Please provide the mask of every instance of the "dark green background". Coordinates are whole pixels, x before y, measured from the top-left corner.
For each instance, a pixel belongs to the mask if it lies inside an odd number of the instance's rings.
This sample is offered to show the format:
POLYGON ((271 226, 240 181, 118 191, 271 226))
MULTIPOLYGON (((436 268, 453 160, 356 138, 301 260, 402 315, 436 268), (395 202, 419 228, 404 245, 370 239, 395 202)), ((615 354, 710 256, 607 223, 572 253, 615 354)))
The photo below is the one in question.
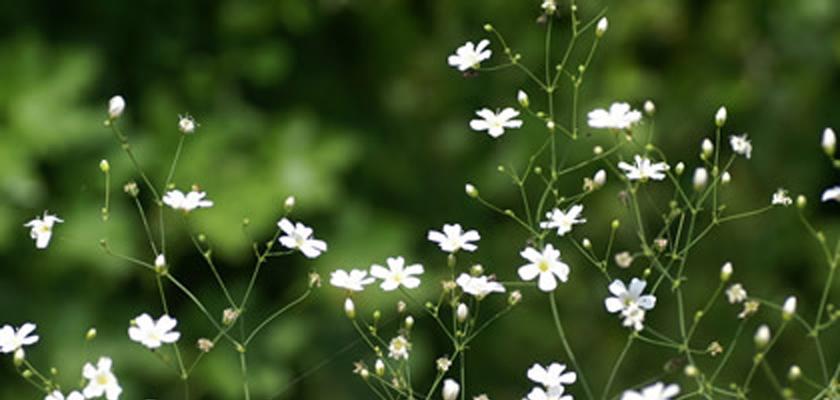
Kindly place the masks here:
MULTIPOLYGON (((543 31, 537 1, 395 1, 312 0, 216 1, 4 1, 0 22, 0 323, 37 322, 41 341, 27 353, 38 366, 58 366, 63 387, 75 386, 83 361, 110 354, 127 398, 182 399, 178 379, 125 334, 130 319, 142 312, 161 313, 151 275, 103 254, 97 242, 107 236, 115 250, 151 260, 136 214, 120 188, 136 175, 103 124, 107 98, 119 92, 129 103, 122 121, 141 161, 156 182, 162 181, 178 139, 177 114, 190 111, 202 126, 187 142, 175 180, 181 188, 199 182, 218 206, 195 214, 187 227, 170 214, 168 257, 174 272, 219 314, 223 304, 211 276, 185 236, 187 229, 208 234, 225 279, 241 294, 252 264, 246 238, 238 232, 242 217, 250 217, 254 235, 268 239, 288 194, 298 196, 295 214, 331 245, 329 251, 313 263, 298 255, 271 262, 259 283, 252 312, 262 316, 302 291, 311 268, 326 276, 334 268, 362 268, 396 254, 424 263, 431 274, 445 272, 445 256, 424 238, 427 230, 452 221, 481 230, 480 251, 460 262, 479 262, 502 279, 513 280, 526 235, 513 224, 464 196, 463 183, 473 181, 488 198, 503 207, 519 207, 516 189, 495 167, 500 163, 522 166, 541 141, 545 130, 534 120, 496 140, 467 129, 474 109, 515 104, 515 91, 522 86, 540 107, 536 88, 513 69, 465 80, 446 64, 446 57, 465 41, 487 37, 481 25, 492 21, 531 68, 541 69, 543 31), (64 218, 48 251, 36 251, 22 224, 47 208, 64 218), (104 183, 97 166, 101 157, 111 160, 114 181, 112 220, 104 225, 99 219, 104 183), (82 336, 89 326, 97 326, 100 337, 85 346, 82 336)), ((754 144, 753 160, 737 162, 725 197, 734 211, 762 207, 779 185, 810 197, 809 215, 829 233, 838 231, 837 204, 817 205, 817 195, 837 178, 818 146, 821 128, 840 125, 837 102, 840 85, 840 4, 833 0, 673 1, 587 1, 580 10, 586 20, 607 6, 611 26, 587 76, 581 96, 581 113, 622 98, 639 107, 646 98, 656 101, 658 142, 671 157, 695 165, 701 139, 712 133, 713 112, 724 103, 731 114, 725 133, 749 132, 754 144)), ((356 399, 373 397, 351 372, 351 361, 371 358, 360 344, 341 353, 356 338, 341 311, 340 291, 325 287, 310 301, 270 327, 251 349, 253 398, 356 399)), ((790 208, 727 226, 698 248, 689 267, 688 309, 700 308, 716 283, 719 265, 730 259, 749 293, 777 301, 796 293, 805 318, 813 320, 827 269, 790 208)), ((524 372, 532 362, 565 361, 543 294, 526 289, 524 304, 476 343, 469 358, 469 395, 486 392, 494 399, 519 398, 530 389, 524 372)), ((603 309, 604 281, 563 241, 560 248, 572 268, 571 281, 557 291, 565 323, 589 379, 600 388, 627 334, 603 309)), ((208 357, 192 381, 193 398, 224 399, 241 397, 238 363, 230 346, 221 346, 208 357)), ((588 224, 575 230, 601 247, 613 217, 631 223, 616 196, 621 189, 614 180, 587 204, 588 224)), ((813 346, 798 328, 789 330, 770 360, 780 375, 794 361, 811 377, 818 377, 813 346)), ((658 374, 671 355, 641 344, 632 350, 616 389, 658 374)), ((170 289, 188 360, 195 356, 190 343, 213 330, 187 299, 170 289)), ((415 356, 418 380, 428 381, 434 359, 446 350, 436 346, 432 321, 418 317, 415 356)), ((696 338, 698 348, 712 340, 729 341, 738 308, 720 303, 696 338)), ((741 381, 751 356, 750 334, 761 320, 778 327, 779 316, 766 310, 750 323, 736 362, 721 382, 741 381)), ((17 376, 6 357, 0 370, 0 398, 41 398, 17 376)), ((670 334, 677 331, 671 296, 666 296, 648 317, 651 324, 670 334)), ((391 316, 396 297, 370 293, 357 301, 361 313, 380 307, 391 316)), ((594 142, 588 136, 565 150, 570 160, 586 158, 594 142)), ((617 249, 637 250, 632 230, 621 229, 617 249)), ((840 345, 827 346, 830 368, 837 364, 840 345)), ((571 194, 591 168, 563 188, 571 194)), ((429 274, 424 286, 429 293, 437 286, 429 274)), ((499 43, 493 43, 494 61, 501 61, 499 43)), ((555 54, 561 51, 565 36, 557 35, 555 54)), ((642 273, 637 264, 622 278, 642 273)), ((559 25, 567 28, 568 16, 561 12, 559 25)), ((571 391, 583 398, 578 384, 571 391)))

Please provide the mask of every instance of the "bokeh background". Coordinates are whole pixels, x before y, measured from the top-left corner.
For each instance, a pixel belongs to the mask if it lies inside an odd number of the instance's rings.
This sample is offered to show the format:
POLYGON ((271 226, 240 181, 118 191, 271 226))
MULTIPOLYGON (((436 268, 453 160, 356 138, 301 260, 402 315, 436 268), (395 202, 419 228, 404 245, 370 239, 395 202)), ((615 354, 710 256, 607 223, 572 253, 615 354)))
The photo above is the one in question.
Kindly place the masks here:
MULTIPOLYGON (((463 266, 477 261, 504 280, 513 280, 526 233, 463 195, 463 183, 473 181, 487 198, 503 207, 518 207, 516 189, 495 167, 501 163, 522 166, 545 133, 535 120, 495 141, 467 128, 475 108, 514 105, 516 89, 538 90, 518 72, 507 70, 466 79, 445 64, 446 56, 465 41, 487 37, 481 25, 492 21, 531 68, 541 69, 543 31, 538 1, 418 1, 328 0, 128 2, 84 1, 5 1, 0 24, 0 323, 37 322, 41 341, 27 353, 36 365, 57 367, 64 388, 77 385, 82 363, 111 355, 127 398, 184 398, 175 375, 125 334, 129 319, 143 312, 161 313, 152 275, 102 253, 97 241, 106 237, 118 252, 152 260, 137 216, 120 186, 136 176, 103 123, 108 97, 121 93, 129 104, 122 121, 140 160, 156 183, 163 179, 178 139, 177 114, 191 112, 202 126, 187 142, 175 180, 180 188, 198 182, 218 205, 182 223, 170 213, 168 258, 176 273, 219 315, 224 305, 210 274, 188 240, 187 232, 206 233, 225 278, 240 295, 253 264, 248 239, 239 232, 242 218, 250 218, 253 236, 269 239, 287 194, 299 199, 293 216, 311 225, 331 249, 315 262, 296 256, 271 261, 261 277, 251 312, 262 316, 304 291, 309 270, 326 274, 336 267, 363 268, 396 254, 424 263, 430 272, 425 295, 432 295, 434 275, 445 271, 445 257, 425 237, 426 231, 452 221, 481 230, 481 250, 460 260, 463 266), (64 218, 48 251, 36 251, 23 224, 46 208, 64 218), (99 219, 105 183, 97 165, 103 157, 112 162, 112 219, 106 224, 99 219), (82 336, 93 325, 100 337, 86 344, 82 336)), ((730 112, 726 133, 750 132, 755 150, 750 162, 738 161, 725 197, 733 210, 761 207, 780 185, 810 198, 808 213, 830 237, 838 237, 837 205, 816 202, 821 189, 836 183, 837 175, 819 149, 819 134, 825 126, 840 127, 837 100, 840 87, 840 4, 832 0, 597 1, 580 4, 585 20, 607 7, 611 27, 594 59, 581 93, 581 113, 621 98, 639 106, 648 98, 656 102, 658 142, 672 158, 695 164, 701 138, 711 134, 713 112, 724 103, 730 112)), ((351 370, 353 360, 372 360, 343 316, 339 291, 327 287, 264 332, 250 351, 252 391, 257 399, 359 399, 372 397, 351 370)), ((780 302, 787 294, 799 295, 801 312, 812 321, 827 269, 790 208, 726 226, 699 247, 689 264, 689 310, 700 308, 716 283, 720 265, 729 259, 750 293, 780 302)), ((519 398, 530 389, 523 372, 534 362, 565 361, 544 296, 526 289, 524 304, 473 345, 468 376, 470 396, 485 392, 495 399, 519 398)), ((564 322, 589 380, 600 387, 627 334, 601 307, 606 285, 564 242, 560 247, 573 269, 571 281, 558 291, 564 322)), ((191 383, 192 399, 240 399, 238 359, 228 346, 221 345, 201 365, 191 383)), ((578 230, 601 247, 613 217, 629 223, 614 181, 587 203, 588 224, 578 230)), ((814 348, 799 328, 788 330, 771 362, 780 378, 790 363, 800 363, 807 376, 818 377, 814 348)), ((629 355, 616 388, 660 374, 673 355, 640 344, 629 355)), ((419 382, 429 382, 433 360, 444 351, 430 320, 418 317, 414 359, 419 382)), ((188 360, 196 355, 190 344, 213 329, 187 299, 170 289, 188 360)), ((719 303, 695 341, 700 348, 712 340, 729 341, 738 308, 719 303)), ((720 382, 741 381, 752 356, 751 333, 759 321, 778 327, 779 316, 766 310, 748 325, 737 358, 720 382)), ((0 371, 0 398, 42 398, 16 375, 10 359, 4 357, 0 371)), ((663 332, 677 332, 673 306, 664 299, 648 319, 663 332)), ((361 313, 379 308, 392 317, 396 298, 372 293, 357 300, 361 313)), ((589 136, 565 150, 570 160, 586 157, 593 143, 589 136)), ((632 232, 622 229, 616 249, 636 250, 632 232)), ((828 361, 833 368, 840 356, 840 344, 827 342, 828 361)), ((681 374, 664 372, 663 379, 682 382, 681 374)), ((622 278, 641 273, 642 265, 634 265, 622 278)), ((560 34, 554 52, 560 53, 566 36, 560 34)), ((557 24, 567 27, 568 15, 562 12, 557 24)), ((756 387, 769 387, 760 374, 756 387)))

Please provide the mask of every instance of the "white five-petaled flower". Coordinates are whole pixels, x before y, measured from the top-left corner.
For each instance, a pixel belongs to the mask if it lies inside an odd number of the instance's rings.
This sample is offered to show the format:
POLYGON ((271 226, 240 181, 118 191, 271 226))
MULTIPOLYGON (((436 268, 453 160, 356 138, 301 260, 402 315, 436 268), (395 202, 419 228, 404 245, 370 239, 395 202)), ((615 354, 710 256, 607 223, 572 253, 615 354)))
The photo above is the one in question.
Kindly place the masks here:
POLYGON ((28 346, 34 344, 39 340, 39 336, 35 335, 30 335, 36 330, 36 325, 31 323, 24 323, 20 328, 16 329, 10 325, 6 325, 0 328, 0 353, 4 353, 6 354, 22 350, 24 346, 28 346))
POLYGON ((730 136, 730 145, 735 153, 742 155, 749 159, 751 158, 752 147, 751 143, 748 138, 747 133, 739 136, 735 135, 730 136))
POLYGON ((620 400, 669 400, 676 396, 680 391, 679 386, 675 384, 664 385, 663 383, 660 382, 646 387, 639 392, 632 390, 625 391, 620 400))
POLYGON ((353 269, 348 273, 347 271, 340 269, 332 272, 331 275, 330 284, 333 286, 346 289, 350 291, 360 292, 364 290, 364 286, 372 283, 376 280, 372 277, 368 277, 368 272, 363 270, 353 269))
POLYGON ((573 397, 570 395, 564 395, 565 389, 563 386, 553 386, 555 387, 550 387, 546 390, 540 387, 535 387, 529 392, 527 396, 524 400, 573 400, 573 397))
POLYGON ((372 265, 370 271, 371 275, 382 280, 380 287, 385 291, 392 291, 396 289, 401 285, 408 289, 413 289, 418 287, 422 281, 414 275, 421 275, 424 271, 423 266, 419 264, 413 264, 405 267, 405 259, 402 257, 390 257, 386 260, 388 267, 387 269, 380 265, 376 264, 372 265))
POLYGON ((71 392, 65 397, 63 393, 57 390, 55 390, 47 395, 44 400, 84 400, 85 398, 80 392, 76 391, 71 392))
POLYGON ((438 243, 439 247, 444 251, 450 253, 454 253, 463 250, 472 252, 476 250, 477 246, 471 242, 480 240, 480 234, 475 230, 469 230, 465 232, 459 224, 444 224, 442 232, 433 230, 430 230, 427 237, 430 241, 438 243))
POLYGON ((286 234, 278 239, 282 245, 290 249, 296 249, 302 252, 307 258, 315 258, 327 250, 327 246, 326 242, 319 240, 313 238, 313 230, 299 222, 294 224, 289 220, 283 217, 278 223, 278 227, 286 234))
POLYGON ((553 291, 557 285, 556 278, 563 282, 567 282, 570 271, 569 266, 560 260, 560 251, 554 248, 552 244, 547 244, 543 251, 541 252, 532 247, 528 247, 519 254, 531 263, 521 266, 518 270, 518 274, 521 279, 528 281, 532 280, 539 276, 538 284, 538 288, 545 292, 553 291))
POLYGON ((187 134, 192 134, 199 125, 192 116, 187 114, 183 115, 179 115, 178 128, 182 133, 187 134))
POLYGON ((448 65, 455 67, 460 71, 465 71, 469 69, 474 69, 478 68, 481 62, 490 58, 492 54, 491 50, 486 48, 490 45, 489 40, 484 39, 479 42, 477 46, 470 41, 459 47, 454 54, 448 57, 448 65))
POLYGON ((546 214, 548 220, 540 223, 540 227, 543 229, 557 229, 558 236, 562 236, 567 233, 570 232, 575 224, 582 224, 586 222, 586 219, 580 217, 583 209, 583 205, 574 205, 564 212, 556 208, 546 214))
POLYGON ((470 121, 470 128, 476 131, 482 131, 486 130, 491 137, 496 138, 505 133, 505 128, 512 129, 522 127, 523 121, 515 118, 519 116, 519 111, 508 107, 495 114, 491 109, 483 108, 475 113, 481 119, 474 119, 470 121))
POLYGON ((396 360, 402 359, 407 360, 409 356, 409 352, 411 347, 411 344, 404 336, 400 335, 395 337, 390 341, 388 349, 389 349, 389 357, 396 360))
POLYGON ((773 193, 771 201, 771 205, 781 205, 786 207, 791 205, 793 202, 792 198, 788 195, 788 191, 780 187, 776 192, 773 193))
POLYGON ((616 279, 609 286, 609 290, 614 296, 605 299, 605 306, 608 312, 613 313, 621 312, 621 314, 624 319, 624 326, 630 327, 639 332, 643 327, 643 323, 646 310, 654 308, 656 301, 656 297, 650 294, 646 295, 642 294, 646 286, 646 282, 637 278, 633 278, 630 283, 629 288, 620 280, 616 279))
POLYGON ((163 344, 175 343, 180 337, 180 333, 173 330, 177 324, 177 321, 167 315, 162 315, 156 322, 152 317, 144 313, 134 319, 132 325, 128 328, 128 333, 131 340, 139 343, 150 349, 157 349, 163 344))
POLYGON ((733 304, 740 303, 746 300, 748 296, 746 291, 740 283, 735 283, 728 288, 725 293, 727 297, 728 303, 733 304))
POLYGON ((821 202, 826 202, 830 200, 834 200, 835 201, 840 202, 840 186, 837 186, 826 189, 821 196, 821 202))
POLYGON ((86 363, 83 368, 83 377, 88 380, 87 386, 84 388, 83 393, 86 398, 96 398, 105 395, 108 400, 117 400, 122 392, 122 389, 115 376, 111 370, 112 366, 112 360, 107 357, 100 357, 95 367, 90 363, 86 363))
POLYGON ((601 128, 621 130, 629 129, 641 120, 642 114, 637 110, 632 110, 628 103, 621 102, 612 104, 608 110, 602 109, 596 109, 588 113, 588 123, 591 128, 601 128))
POLYGON ((549 388, 573 384, 576 380, 576 373, 573 371, 566 372, 566 365, 554 362, 547 366, 547 368, 535 363, 527 372, 527 377, 534 382, 541 384, 547 388, 549 388))
POLYGON ((478 298, 481 299, 490 294, 495 292, 500 293, 505 293, 505 288, 501 283, 497 282, 486 276, 481 276, 475 277, 465 273, 461 273, 456 280, 456 284, 461 287, 462 291, 478 298))
POLYGON ((629 180, 639 180, 643 182, 649 179, 658 180, 663 180, 665 176, 664 172, 669 170, 669 166, 664 162, 652 163, 650 159, 635 154, 634 159, 634 164, 629 164, 623 161, 618 163, 619 168, 625 171, 626 175, 629 180))
POLYGON ((24 227, 30 228, 30 237, 36 241, 36 248, 43 249, 48 246, 52 235, 52 230, 55 223, 62 223, 64 221, 55 215, 52 215, 45 211, 43 217, 37 217, 25 224, 24 227))
POLYGON ((170 190, 162 198, 163 203, 174 209, 182 211, 186 213, 198 208, 208 208, 213 206, 213 202, 211 200, 205 199, 207 193, 193 190, 185 194, 179 190, 170 190))

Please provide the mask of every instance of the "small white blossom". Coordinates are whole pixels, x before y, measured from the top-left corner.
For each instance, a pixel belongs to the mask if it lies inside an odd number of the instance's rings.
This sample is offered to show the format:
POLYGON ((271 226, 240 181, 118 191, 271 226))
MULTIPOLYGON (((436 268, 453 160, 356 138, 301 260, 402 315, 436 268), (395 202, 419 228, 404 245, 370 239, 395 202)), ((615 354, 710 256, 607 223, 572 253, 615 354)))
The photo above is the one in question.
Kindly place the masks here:
POLYGON ((76 391, 71 392, 65 398, 64 394, 57 390, 55 390, 47 395, 44 400, 84 400, 85 398, 80 392, 76 391))
POLYGON ((389 269, 387 269, 377 264, 372 265, 370 271, 371 275, 382 280, 380 287, 385 291, 392 291, 402 286, 408 289, 413 289, 419 287, 421 280, 414 275, 421 275, 424 271, 423 266, 419 264, 413 264, 406 267, 404 257, 389 257, 386 261, 389 269))
POLYGON ((567 282, 570 270, 569 266, 560 260, 560 251, 554 248, 552 244, 547 244, 543 251, 541 252, 532 247, 528 247, 519 254, 531 263, 521 266, 518 270, 518 274, 521 279, 528 281, 535 279, 539 276, 538 285, 539 289, 545 292, 553 291, 557 286, 556 278, 563 282, 567 282))
POLYGON ((86 398, 96 398, 105 395, 108 400, 117 400, 122 393, 122 389, 112 371, 112 359, 105 357, 101 357, 98 361, 95 367, 90 363, 86 363, 83 368, 83 377, 88 380, 87 386, 84 388, 83 393, 86 398))
POLYGON ((505 288, 501 283, 497 282, 486 276, 481 276, 475 277, 465 273, 461 273, 456 280, 457 285, 460 286, 464 293, 467 293, 480 299, 492 293, 505 293, 505 288))
POLYGON ((576 380, 577 376, 574 371, 570 371, 566 372, 566 365, 554 362, 546 367, 544 367, 536 363, 527 370, 527 377, 532 381, 543 385, 548 388, 573 384, 576 380))
POLYGON ((294 224, 289 220, 284 218, 279 221, 277 225, 285 234, 278 239, 282 245, 290 249, 296 249, 300 251, 308 258, 315 258, 327 250, 327 243, 321 240, 314 239, 313 234, 313 230, 299 222, 294 224))
POLYGON ((586 219, 580 217, 583 209, 583 205, 574 205, 564 212, 556 208, 546 214, 548 220, 540 223, 540 227, 543 229, 557 229, 558 236, 562 236, 571 231, 573 227, 573 225, 586 223, 586 219))
POLYGON ((773 193, 771 201, 772 205, 790 206, 793 202, 792 198, 788 195, 788 191, 784 189, 780 188, 775 192, 773 193))
POLYGON ((476 131, 486 131, 491 137, 496 138, 505 133, 505 129, 512 129, 521 128, 523 121, 515 118, 519 116, 519 111, 508 107, 495 114, 492 110, 486 108, 476 111, 476 115, 481 118, 471 120, 469 126, 476 131))
POLYGON ((646 286, 646 282, 637 278, 633 278, 630 283, 629 288, 620 280, 616 279, 609 286, 609 291, 615 296, 605 299, 605 306, 608 312, 613 313, 621 312, 621 314, 624 318, 624 326, 633 327, 636 331, 640 331, 643 327, 643 322, 646 310, 654 309, 656 302, 656 297, 650 294, 646 295, 642 294, 646 286))
POLYGON ((442 392, 442 396, 443 400, 456 400, 460 392, 460 385, 455 380, 451 379, 446 379, 443 383, 442 392))
POLYGON ((388 347, 389 353, 389 357, 396 360, 402 359, 407 360, 409 356, 409 352, 411 347, 411 344, 404 336, 400 335, 391 340, 388 347))
POLYGON ((489 40, 484 39, 479 42, 477 46, 470 41, 458 48, 454 54, 448 57, 448 65, 455 67, 460 71, 465 71, 469 69, 477 69, 482 61, 489 59, 493 52, 487 48, 490 44, 489 40))
POLYGON ((735 283, 728 288, 725 293, 727 297, 728 302, 731 304, 741 303, 747 299, 747 292, 740 283, 735 283))
POLYGON ((31 323, 25 323, 17 329, 9 325, 6 325, 0 328, 0 352, 5 354, 22 351, 23 347, 35 344, 39 339, 39 335, 30 335, 36 330, 36 325, 31 323))
POLYGON ((123 113, 126 105, 124 98, 121 96, 117 95, 110 98, 108 105, 108 112, 111 119, 115 119, 120 117, 123 113))
POLYGON ((179 115, 178 128, 182 133, 187 134, 192 134, 199 125, 191 115, 188 114, 184 115, 179 115))
POLYGON ((546 390, 540 387, 535 387, 529 392, 527 396, 524 400, 573 400, 573 396, 569 395, 564 395, 565 388, 562 386, 553 386, 555 387, 550 387, 546 390))
POLYGON ((821 197, 821 201, 824 202, 831 200, 840 202, 840 186, 835 186, 824 191, 821 197))
POLYGON ((30 228, 30 237, 35 241, 37 249, 44 249, 48 246, 51 239, 53 228, 55 223, 62 223, 64 221, 55 215, 52 215, 45 211, 43 217, 37 217, 23 225, 30 228))
POLYGON ((618 163, 619 168, 625 171, 626 175, 629 180, 639 180, 643 182, 647 181, 648 179, 659 180, 663 180, 667 176, 663 173, 669 170, 669 166, 663 162, 653 163, 648 158, 638 155, 634 155, 634 164, 629 164, 623 161, 618 163))
POLYGON ((588 113, 588 123, 591 128, 601 128, 621 130, 629 129, 641 120, 642 114, 637 110, 631 110, 631 106, 627 103, 613 103, 608 110, 602 109, 596 109, 588 113))
POLYGON ((163 344, 168 344, 175 343, 180 337, 180 333, 173 330, 177 324, 177 321, 167 315, 163 315, 156 321, 147 314, 144 313, 134 319, 132 325, 128 328, 128 333, 131 340, 139 343, 150 349, 157 349, 163 344))
POLYGON ((348 273, 347 271, 340 269, 332 272, 331 275, 330 284, 335 287, 346 289, 350 291, 360 292, 364 290, 364 286, 368 285, 374 282, 375 278, 367 276, 368 272, 363 270, 353 269, 348 273))
POLYGON ((163 203, 176 210, 180 210, 186 213, 198 208, 208 208, 213 206, 213 201, 205 199, 207 193, 193 190, 185 194, 179 190, 170 190, 162 198, 163 203))
POLYGON ((556 12, 557 7, 556 0, 543 0, 541 7, 545 12, 545 13, 550 15, 556 12))
POLYGON ((461 250, 473 252, 478 248, 472 242, 480 240, 480 234, 475 230, 470 230, 465 232, 459 224, 444 224, 442 232, 433 230, 429 231, 427 236, 428 240, 438 243, 439 247, 444 251, 450 253, 455 253, 461 250))
POLYGON ((730 145, 735 153, 742 155, 749 159, 751 158, 752 147, 751 143, 748 138, 747 133, 739 136, 735 135, 730 136, 730 145))
POLYGON ((670 400, 679 394, 680 390, 678 385, 674 384, 665 385, 659 381, 658 383, 645 387, 639 392, 632 390, 625 391, 622 395, 621 400, 670 400))

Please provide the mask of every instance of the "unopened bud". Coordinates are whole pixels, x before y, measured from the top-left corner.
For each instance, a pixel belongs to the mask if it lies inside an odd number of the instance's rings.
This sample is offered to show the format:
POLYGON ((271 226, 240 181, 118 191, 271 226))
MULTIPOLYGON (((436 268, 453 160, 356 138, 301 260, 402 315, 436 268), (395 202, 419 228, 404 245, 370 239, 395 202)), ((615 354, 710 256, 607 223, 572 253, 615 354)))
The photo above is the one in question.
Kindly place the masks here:
POLYGON ((468 182, 465 186, 465 191, 468 196, 472 198, 476 198, 480 195, 476 187, 469 183, 468 182))
POLYGON ((601 169, 597 171, 593 177, 593 180, 594 188, 598 188, 603 187, 603 186, 606 182, 607 176, 605 170, 601 169))
POLYGON ((522 91, 524 90, 519 90, 517 94, 517 99, 520 105, 524 108, 528 108, 530 104, 529 101, 529 97, 526 92, 522 91))
POLYGON ((731 181, 731 174, 727 171, 725 171, 721 176, 721 184, 725 185, 730 183, 731 181))
POLYGON ((584 238, 581 243, 584 248, 588 250, 592 248, 592 244, 590 240, 588 238, 584 238))
POLYGON ((608 20, 606 17, 602 17, 598 22, 596 28, 596 37, 601 38, 606 32, 608 28, 608 20))
POLYGON ((720 279, 722 282, 726 282, 730 279, 733 272, 733 267, 731 263, 732 262, 727 262, 722 266, 720 274, 720 279))
POLYGON ((711 140, 707 138, 704 138, 701 144, 701 158, 705 160, 712 156, 712 155, 714 151, 714 146, 711 140))
POLYGON ((655 104, 650 100, 646 100, 644 104, 643 108, 646 114, 650 117, 651 117, 655 114, 656 110, 655 104))
POLYGON ((685 164, 682 162, 678 162, 674 169, 677 176, 679 176, 683 174, 685 168, 685 164))
POLYGON ((23 349, 24 348, 18 348, 14 353, 13 358, 13 362, 16 367, 19 367, 24 363, 25 359, 25 353, 23 349))
POLYGON ((789 369, 787 376, 788 380, 792 381, 796 381, 797 380, 801 377, 802 373, 801 369, 800 367, 796 365, 792 365, 789 369))
POLYGON ((823 132, 821 143, 821 145, 826 155, 833 158, 836 148, 836 134, 832 128, 826 128, 823 132))
POLYGON ((593 149, 593 154, 597 155, 601 155, 603 152, 604 151, 602 147, 600 146, 594 146, 593 149))
POLYGON ((460 392, 460 386, 455 380, 451 379, 446 379, 443 384, 442 390, 442 394, 443 400, 456 400, 460 392))
POLYGON ((155 259, 154 262, 154 266, 156 271, 158 272, 162 272, 165 270, 167 263, 166 265, 166 260, 164 254, 158 254, 155 259))
POLYGON ((459 303, 456 309, 456 315, 458 322, 462 323, 465 322, 468 316, 469 312, 467 305, 463 303, 459 303))
POLYGON ((758 349, 762 349, 767 346, 770 340, 771 334, 770 328, 766 325, 760 325, 755 334, 754 339, 755 344, 758 349))
POLYGON ((377 376, 381 377, 385 375, 386 368, 385 367, 384 361, 382 359, 378 359, 375 361, 374 368, 375 372, 377 376))
POLYGON ((85 340, 90 341, 94 340, 96 338, 97 334, 97 329, 93 327, 89 328, 85 335, 85 340))
POLYGON ((479 276, 483 275, 484 271, 483 265, 479 264, 474 264, 470 269, 470 275, 475 276, 479 276))
POLYGON ((102 172, 107 174, 110 170, 110 166, 109 162, 105 159, 102 159, 99 164, 99 167, 102 172))
POLYGON ((695 171, 693 177, 693 186, 695 191, 699 191, 703 190, 708 182, 708 173, 706 169, 702 167, 698 167, 695 171))
POLYGON ((785 301, 782 308, 782 314, 783 320, 789 320, 795 315, 797 306, 797 298, 793 296, 789 296, 785 301))
POLYGON ((508 304, 512 306, 518 304, 522 299, 522 295, 520 291, 516 290, 512 292, 511 293, 508 298, 508 304))
POLYGON ((684 368, 684 372, 687 377, 692 377, 692 378, 697 376, 699 372, 697 368, 694 365, 690 364, 684 368))
POLYGON ((798 195, 796 200, 796 204, 797 208, 802 209, 804 209, 807 204, 807 200, 805 196, 803 195, 798 195))
POLYGON ((617 219, 613 219, 611 223, 611 229, 616 230, 620 227, 620 221, 617 219))
POLYGON ((351 298, 347 297, 345 301, 344 306, 345 315, 350 319, 354 319, 356 316, 356 312, 354 303, 351 298))
POLYGON ((723 106, 721 106, 718 110, 715 115, 715 123, 718 128, 722 127, 725 125, 727 118, 727 109, 723 106))
POLYGON ((397 310, 399 314, 401 314, 405 312, 407 307, 406 303, 403 301, 401 300, 397 302, 397 310))
POLYGON ((292 211, 296 203, 296 198, 293 196, 289 196, 285 199, 284 204, 284 208, 287 213, 292 211))
POLYGON ((108 108, 109 118, 114 119, 118 118, 123 114, 126 104, 124 98, 118 95, 112 97, 109 101, 108 108))
POLYGON ((414 318, 410 315, 406 317, 404 321, 404 326, 406 330, 411 330, 413 327, 415 322, 414 318))

